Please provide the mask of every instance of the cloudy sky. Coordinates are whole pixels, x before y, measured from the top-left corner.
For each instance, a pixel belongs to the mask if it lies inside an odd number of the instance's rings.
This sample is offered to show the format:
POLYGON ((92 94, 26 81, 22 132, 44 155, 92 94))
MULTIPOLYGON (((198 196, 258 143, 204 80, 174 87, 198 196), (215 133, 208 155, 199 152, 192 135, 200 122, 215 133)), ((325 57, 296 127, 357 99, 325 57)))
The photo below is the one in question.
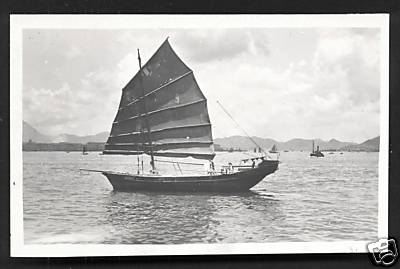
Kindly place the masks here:
POLYGON ((65 133, 80 135, 87 135, 109 130, 118 108, 122 88, 138 70, 137 47, 141 50, 142 61, 147 61, 168 35, 173 48, 183 61, 193 70, 198 83, 208 100, 210 117, 213 124, 213 137, 220 137, 243 134, 218 106, 216 100, 220 101, 246 131, 252 135, 285 141, 295 137, 331 139, 359 142, 379 135, 380 69, 380 33, 378 28, 243 28, 239 29, 185 29, 83 30, 31 29, 23 31, 23 119, 43 133, 54 135, 65 133))

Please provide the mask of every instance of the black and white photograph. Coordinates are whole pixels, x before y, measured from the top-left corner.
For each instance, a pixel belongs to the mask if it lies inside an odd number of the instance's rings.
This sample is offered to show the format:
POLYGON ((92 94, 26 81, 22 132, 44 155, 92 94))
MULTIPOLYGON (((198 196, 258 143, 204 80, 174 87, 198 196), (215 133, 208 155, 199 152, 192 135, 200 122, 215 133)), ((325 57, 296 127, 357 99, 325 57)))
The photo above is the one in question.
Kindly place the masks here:
POLYGON ((307 253, 368 253, 368 245, 388 236, 388 186, 389 18, 386 14, 344 15, 12 15, 10 29, 11 107, 11 255, 28 257, 73 256, 307 253))

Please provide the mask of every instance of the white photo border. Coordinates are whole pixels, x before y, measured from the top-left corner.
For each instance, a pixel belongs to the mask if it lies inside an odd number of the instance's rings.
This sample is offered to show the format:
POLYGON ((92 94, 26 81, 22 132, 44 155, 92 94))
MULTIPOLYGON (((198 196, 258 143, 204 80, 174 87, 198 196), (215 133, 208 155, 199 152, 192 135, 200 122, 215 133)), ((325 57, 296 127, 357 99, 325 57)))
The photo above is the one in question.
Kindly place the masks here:
POLYGON ((379 164, 378 209, 378 238, 388 238, 388 172, 389 110, 389 14, 348 14, 338 15, 333 15, 10 15, 10 22, 10 199, 10 224, 11 248, 10 255, 14 257, 62 257, 85 256, 132 256, 155 255, 189 255, 212 254, 261 254, 306 253, 367 253, 367 241, 303 242, 256 243, 208 244, 152 245, 143 244, 131 245, 75 244, 58 244, 44 245, 24 244, 23 214, 22 133, 22 31, 29 28, 56 29, 116 29, 165 28, 242 28, 317 27, 371 27, 380 28, 381 37, 380 56, 380 141, 379 164))

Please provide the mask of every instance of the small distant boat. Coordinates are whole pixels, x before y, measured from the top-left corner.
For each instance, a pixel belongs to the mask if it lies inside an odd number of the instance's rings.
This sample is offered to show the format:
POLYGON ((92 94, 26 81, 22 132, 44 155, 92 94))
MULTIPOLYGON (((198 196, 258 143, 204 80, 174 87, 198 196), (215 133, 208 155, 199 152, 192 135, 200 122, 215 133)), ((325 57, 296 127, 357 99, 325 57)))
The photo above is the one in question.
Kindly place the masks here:
POLYGON ((329 154, 334 154, 334 152, 329 152, 329 154))
POLYGON ((284 152, 289 152, 289 150, 284 150, 284 152))
POLYGON ((324 157, 324 154, 319 150, 319 146, 318 145, 316 151, 315 149, 314 142, 313 140, 312 149, 312 153, 310 153, 310 156, 315 157, 324 157))
POLYGON ((87 146, 83 146, 82 153, 82 155, 88 155, 88 153, 86 147, 87 146))
POLYGON ((269 153, 278 153, 276 145, 274 144, 271 149, 270 151, 269 149, 269 153))

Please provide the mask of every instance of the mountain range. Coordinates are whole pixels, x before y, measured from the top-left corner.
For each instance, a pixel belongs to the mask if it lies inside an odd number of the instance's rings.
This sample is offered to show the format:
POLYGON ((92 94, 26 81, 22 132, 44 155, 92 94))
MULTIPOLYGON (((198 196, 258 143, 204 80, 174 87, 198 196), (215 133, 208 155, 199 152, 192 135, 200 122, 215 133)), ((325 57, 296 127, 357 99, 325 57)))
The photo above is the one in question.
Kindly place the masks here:
POLYGON ((364 142, 360 144, 354 145, 349 145, 344 147, 343 150, 346 151, 379 151, 380 139, 379 135, 378 137, 377 137, 367 140, 364 142))
POLYGON ((33 127, 29 124, 23 120, 23 142, 29 142, 30 139, 32 142, 41 143, 56 143, 60 142, 77 143, 85 144, 89 142, 97 142, 101 143, 101 142, 105 143, 109 135, 109 132, 102 132, 94 135, 80 136, 68 134, 62 134, 55 136, 51 136, 43 134, 38 131, 33 127))
MULTIPOLYGON (((295 138, 285 142, 280 142, 269 138, 251 137, 261 148, 270 149, 275 144, 279 151, 287 150, 294 151, 312 151, 312 141, 314 141, 315 146, 319 146, 321 150, 333 150, 356 151, 379 151, 379 136, 359 144, 351 142, 344 142, 333 139, 326 141, 319 139, 307 139, 295 138)), ((68 134, 61 134, 57 136, 49 136, 41 133, 25 121, 23 123, 23 142, 28 142, 30 139, 32 142, 43 143, 55 143, 59 142, 80 143, 84 144, 90 142, 106 142, 109 135, 109 132, 102 132, 94 135, 80 136, 68 134)), ((219 138, 214 139, 214 143, 225 149, 231 149, 251 150, 255 147, 252 141, 248 137, 242 136, 229 136, 231 137, 219 138)))
MULTIPOLYGON (((332 139, 328 141, 324 141, 320 139, 308 139, 295 138, 288 141, 284 142, 277 141, 273 139, 256 137, 251 138, 261 147, 265 149, 269 149, 275 144, 279 151, 285 150, 296 151, 304 150, 308 151, 312 151, 312 141, 314 140, 315 146, 319 146, 322 150, 336 150, 348 146, 352 145, 356 145, 356 143, 348 142, 342 142, 335 139, 332 139)), ((214 142, 222 147, 222 148, 227 149, 231 148, 238 149, 246 150, 253 149, 254 145, 252 141, 247 137, 241 136, 232 136, 230 137, 220 138, 214 139, 214 142)))
POLYGON ((23 121, 23 142, 27 142, 30 140, 34 142, 50 143, 52 141, 50 137, 40 133, 33 127, 29 124, 27 122, 23 121))

